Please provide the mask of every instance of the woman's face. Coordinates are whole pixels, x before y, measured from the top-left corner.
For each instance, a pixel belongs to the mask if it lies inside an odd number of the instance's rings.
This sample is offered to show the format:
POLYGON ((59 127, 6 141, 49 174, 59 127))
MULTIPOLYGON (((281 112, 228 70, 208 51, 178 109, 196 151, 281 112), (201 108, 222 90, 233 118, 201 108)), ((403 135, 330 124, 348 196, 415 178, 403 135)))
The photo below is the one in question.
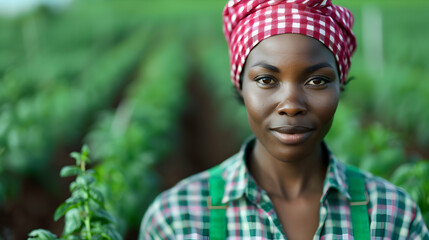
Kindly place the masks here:
POLYGON ((320 42, 305 35, 293 34, 283 34, 270 37, 262 41, 250 52, 244 67, 242 87, 241 91, 247 111, 249 124, 258 141, 257 145, 272 156, 283 161, 291 161, 298 160, 319 150, 321 142, 329 130, 338 104, 340 91, 338 71, 334 55, 320 42))

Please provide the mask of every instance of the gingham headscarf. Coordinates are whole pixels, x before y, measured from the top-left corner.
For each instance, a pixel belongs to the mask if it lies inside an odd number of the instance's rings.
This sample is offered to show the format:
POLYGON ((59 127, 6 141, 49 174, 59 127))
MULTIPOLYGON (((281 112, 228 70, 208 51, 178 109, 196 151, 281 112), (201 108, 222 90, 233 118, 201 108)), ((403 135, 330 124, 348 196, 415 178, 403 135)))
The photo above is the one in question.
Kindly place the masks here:
POLYGON ((303 34, 317 39, 331 50, 335 56, 339 67, 341 86, 345 83, 350 66, 350 59, 356 47, 356 40, 354 35, 351 30, 354 20, 352 13, 344 7, 333 5, 331 0, 229 0, 224 9, 223 16, 223 29, 229 48, 232 81, 237 88, 240 88, 240 76, 247 57, 253 47, 263 40, 271 36, 286 33, 294 33, 303 34))

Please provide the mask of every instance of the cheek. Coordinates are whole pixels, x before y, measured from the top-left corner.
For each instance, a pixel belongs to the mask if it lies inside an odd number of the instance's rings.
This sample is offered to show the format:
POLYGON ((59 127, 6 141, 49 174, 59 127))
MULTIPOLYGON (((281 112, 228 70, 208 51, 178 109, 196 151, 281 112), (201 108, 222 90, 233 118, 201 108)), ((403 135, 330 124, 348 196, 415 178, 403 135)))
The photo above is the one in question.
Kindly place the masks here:
POLYGON ((311 99, 312 103, 310 105, 312 106, 314 112, 318 117, 319 120, 321 124, 328 124, 330 125, 325 127, 329 128, 335 114, 339 101, 339 93, 337 92, 331 92, 331 93, 313 98, 311 99))
POLYGON ((272 107, 270 108, 271 96, 266 94, 265 92, 258 89, 254 86, 246 86, 243 90, 243 97, 249 120, 249 124, 252 120, 252 122, 261 124, 270 114, 272 107))

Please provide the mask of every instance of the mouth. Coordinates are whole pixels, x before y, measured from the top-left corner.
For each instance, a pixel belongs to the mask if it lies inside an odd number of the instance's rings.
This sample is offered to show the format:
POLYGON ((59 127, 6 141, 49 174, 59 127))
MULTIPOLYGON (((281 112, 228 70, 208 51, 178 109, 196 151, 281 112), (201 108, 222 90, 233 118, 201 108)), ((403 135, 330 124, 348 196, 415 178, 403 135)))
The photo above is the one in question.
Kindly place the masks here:
POLYGON ((277 139, 281 142, 288 145, 296 145, 302 143, 310 137, 314 130, 313 128, 305 126, 287 125, 279 127, 271 128, 270 129, 270 130, 277 139))

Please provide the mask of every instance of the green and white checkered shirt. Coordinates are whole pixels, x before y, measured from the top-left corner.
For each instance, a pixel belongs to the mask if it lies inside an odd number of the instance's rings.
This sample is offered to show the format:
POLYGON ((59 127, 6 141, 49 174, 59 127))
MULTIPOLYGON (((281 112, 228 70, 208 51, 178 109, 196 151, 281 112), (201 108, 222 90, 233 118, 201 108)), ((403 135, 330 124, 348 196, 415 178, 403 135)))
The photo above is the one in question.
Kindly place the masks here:
MULTIPOLYGON (((226 182, 225 191, 222 202, 229 204, 226 211, 227 231, 227 239, 286 239, 287 233, 283 232, 282 227, 269 197, 265 191, 259 187, 249 173, 245 163, 248 154, 253 147, 254 140, 244 144, 240 152, 226 160, 220 165, 223 170, 223 176, 226 182)), ((209 174, 207 170, 183 180, 174 187, 164 192, 156 198, 147 211, 142 222, 140 234, 140 239, 208 239, 209 233, 209 210, 207 206, 207 198, 209 194, 208 183, 209 174)), ((429 239, 428 229, 423 220, 420 210, 416 204, 405 191, 380 178, 364 172, 366 189, 369 197, 368 212, 370 219, 370 227, 371 239, 429 239)), ((331 154, 324 183, 322 196, 320 200, 319 223, 314 239, 353 239, 353 227, 351 221, 348 188, 345 173, 345 165, 337 160, 331 154)))

